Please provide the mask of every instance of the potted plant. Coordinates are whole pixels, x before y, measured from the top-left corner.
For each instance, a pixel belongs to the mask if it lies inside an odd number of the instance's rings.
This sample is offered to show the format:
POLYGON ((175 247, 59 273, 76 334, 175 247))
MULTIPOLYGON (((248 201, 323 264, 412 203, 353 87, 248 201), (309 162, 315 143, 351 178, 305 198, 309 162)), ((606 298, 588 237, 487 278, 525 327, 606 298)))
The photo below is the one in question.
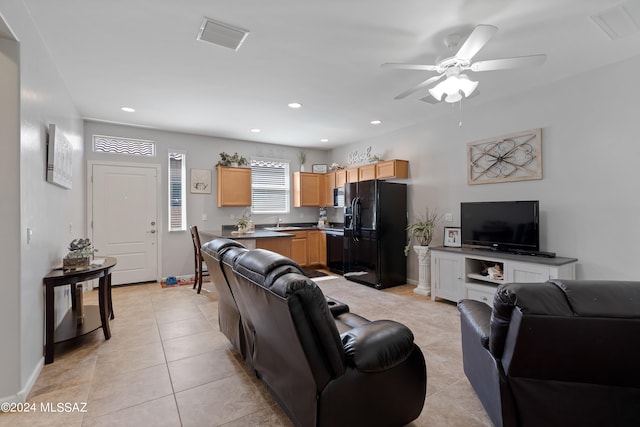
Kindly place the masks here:
POLYGON ((248 162, 246 158, 240 155, 236 152, 232 155, 225 152, 220 152, 220 159, 217 164, 217 166, 236 167, 241 166, 248 165, 248 162))
POLYGON ((251 212, 247 209, 245 209, 243 213, 239 219, 237 220, 236 225, 239 233, 246 233, 249 231, 250 221, 251 212))
POLYGON ((408 242, 404 249, 405 257, 410 252, 411 242, 415 240, 417 246, 429 246, 433 237, 433 233, 435 228, 440 221, 440 216, 434 211, 430 212, 428 208, 426 208, 426 212, 424 216, 419 216, 416 222, 412 223, 407 226, 408 236, 408 242))
POLYGON ((434 230, 440 220, 440 216, 435 211, 431 211, 427 208, 424 216, 418 216, 417 220, 407 226, 408 236, 408 242, 404 249, 405 257, 409 253, 411 246, 411 242, 415 240, 416 244, 412 247, 418 256, 419 265, 418 276, 418 284, 413 292, 426 296, 430 296, 431 289, 430 284, 430 270, 429 245, 433 237, 434 230))
POLYGON ((89 268, 92 259, 94 254, 97 250, 91 245, 90 239, 86 238, 87 239, 75 239, 68 245, 69 252, 63 260, 63 268, 67 270, 79 270, 89 268))
POLYGON ((307 152, 303 150, 298 153, 298 158, 300 162, 300 171, 303 172, 305 171, 304 165, 306 162, 306 160, 307 152))

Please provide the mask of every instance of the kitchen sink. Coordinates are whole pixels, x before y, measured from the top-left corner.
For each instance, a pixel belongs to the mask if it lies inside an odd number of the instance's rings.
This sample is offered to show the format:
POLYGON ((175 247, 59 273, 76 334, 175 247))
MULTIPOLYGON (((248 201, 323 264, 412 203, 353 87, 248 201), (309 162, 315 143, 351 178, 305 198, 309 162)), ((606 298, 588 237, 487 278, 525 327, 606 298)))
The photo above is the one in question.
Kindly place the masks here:
POLYGON ((302 227, 292 226, 282 226, 280 227, 266 227, 263 229, 270 231, 286 231, 297 230, 302 229, 302 227))

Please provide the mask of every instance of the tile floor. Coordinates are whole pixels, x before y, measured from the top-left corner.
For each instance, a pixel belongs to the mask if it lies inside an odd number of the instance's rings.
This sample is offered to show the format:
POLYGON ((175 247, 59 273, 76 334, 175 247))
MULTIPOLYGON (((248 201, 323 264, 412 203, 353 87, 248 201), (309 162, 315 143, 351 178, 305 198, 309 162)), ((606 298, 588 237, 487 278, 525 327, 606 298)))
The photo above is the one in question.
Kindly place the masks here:
MULTIPOLYGON (((205 283, 200 296, 189 286, 164 289, 157 283, 113 288, 113 304, 116 317, 111 323, 112 339, 105 342, 101 329, 75 341, 57 345, 55 362, 44 367, 28 398, 28 402, 36 407, 35 413, 0 414, 0 426, 169 426, 292 426, 290 422, 266 389, 245 367, 241 359, 218 329, 216 296, 212 283, 205 283), (43 412, 40 405, 86 402, 86 412, 43 412)), ((413 286, 407 285, 379 291, 338 278, 316 281, 324 293, 348 304, 352 311, 372 320, 387 318, 402 322, 411 329, 426 358, 428 375, 427 397, 422 415, 409 426, 492 426, 462 371, 459 318, 455 305, 447 302, 435 302, 413 293, 413 286)), ((97 301, 96 291, 86 293, 86 304, 97 301)))

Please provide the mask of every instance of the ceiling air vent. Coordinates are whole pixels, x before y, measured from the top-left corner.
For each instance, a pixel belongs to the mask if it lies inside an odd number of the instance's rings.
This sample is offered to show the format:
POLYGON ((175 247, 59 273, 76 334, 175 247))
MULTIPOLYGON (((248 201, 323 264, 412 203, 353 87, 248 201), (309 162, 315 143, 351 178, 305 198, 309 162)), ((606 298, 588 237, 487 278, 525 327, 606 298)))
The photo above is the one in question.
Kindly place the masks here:
POLYGON ((248 31, 226 24, 208 18, 204 18, 197 37, 197 40, 205 41, 237 51, 240 47, 249 33, 248 31))
POLYGON ((621 4, 591 16, 592 21, 599 26, 606 34, 610 38, 614 40, 634 34, 640 30, 639 24, 640 22, 640 9, 637 4, 627 1, 621 4))

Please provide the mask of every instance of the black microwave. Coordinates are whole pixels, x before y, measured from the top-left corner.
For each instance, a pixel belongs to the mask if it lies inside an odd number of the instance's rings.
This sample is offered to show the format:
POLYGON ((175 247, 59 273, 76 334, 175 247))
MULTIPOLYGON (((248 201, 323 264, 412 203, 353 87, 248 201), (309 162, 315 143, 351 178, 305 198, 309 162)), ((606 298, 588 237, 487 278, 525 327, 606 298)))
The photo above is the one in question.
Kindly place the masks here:
POLYGON ((340 188, 335 188, 333 191, 333 206, 336 207, 343 207, 344 205, 345 195, 344 188, 342 187, 340 188))

